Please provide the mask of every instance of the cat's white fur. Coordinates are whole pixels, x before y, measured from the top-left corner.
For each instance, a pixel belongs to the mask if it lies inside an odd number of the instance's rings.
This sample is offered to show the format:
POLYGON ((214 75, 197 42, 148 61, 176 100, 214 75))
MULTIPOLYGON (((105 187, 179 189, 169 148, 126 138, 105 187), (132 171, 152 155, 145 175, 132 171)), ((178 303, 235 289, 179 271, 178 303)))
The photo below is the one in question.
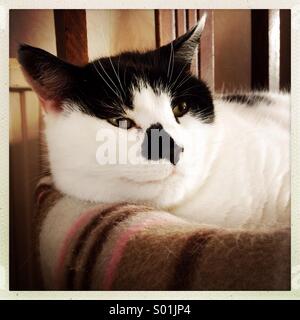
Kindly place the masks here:
POLYGON ((133 109, 128 114, 140 128, 133 128, 127 131, 113 126, 106 121, 75 111, 45 114, 46 127, 45 132, 48 145, 50 164, 55 184, 59 190, 77 198, 99 202, 108 202, 131 201, 141 203, 149 203, 157 207, 165 209, 177 215, 199 223, 213 224, 224 227, 244 227, 248 228, 266 226, 289 225, 290 209, 290 160, 289 156, 290 124, 289 120, 290 110, 289 94, 277 93, 268 93, 269 97, 274 102, 270 105, 261 102, 254 106, 244 106, 238 103, 215 100, 215 122, 205 124, 188 113, 180 119, 180 123, 176 122, 171 109, 171 98, 166 91, 156 94, 146 83, 143 88, 134 92, 133 109), (136 157, 136 162, 141 164, 113 165, 99 165, 95 157, 100 143, 96 138, 100 131, 111 130, 119 139, 128 132, 130 138, 138 137, 141 145, 147 128, 154 123, 160 123, 173 138, 177 144, 183 146, 184 150, 176 167, 166 160, 146 162, 139 151, 136 157))

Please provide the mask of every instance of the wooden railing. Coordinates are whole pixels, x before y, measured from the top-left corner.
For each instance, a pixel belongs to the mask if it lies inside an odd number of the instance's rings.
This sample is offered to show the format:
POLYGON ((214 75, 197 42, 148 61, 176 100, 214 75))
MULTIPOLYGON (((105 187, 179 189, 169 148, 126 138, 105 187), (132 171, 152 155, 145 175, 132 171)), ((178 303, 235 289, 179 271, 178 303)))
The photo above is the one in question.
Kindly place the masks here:
MULTIPOLYGON (((177 10, 167 10, 155 10, 156 43, 157 47, 165 44, 173 40, 183 34, 195 25, 203 12, 199 10, 192 9, 188 10, 181 9, 177 10)), ((192 70, 195 75, 200 77, 206 81, 210 85, 211 89, 214 89, 214 66, 213 26, 213 10, 207 10, 207 18, 205 30, 204 30, 198 53, 195 58, 192 65, 192 70)))
MULTIPOLYGON (((290 89, 290 10, 250 10, 251 20, 250 26, 243 20, 237 21, 236 28, 237 33, 246 28, 251 28, 249 35, 249 48, 251 52, 248 53, 251 58, 251 75, 251 89, 268 89, 273 90, 286 89, 290 89)), ((215 34, 222 32, 229 42, 231 35, 226 33, 226 25, 223 30, 215 29, 215 22, 216 14, 219 14, 219 10, 205 10, 208 16, 205 28, 200 43, 199 53, 195 58, 192 67, 193 73, 207 82, 213 91, 215 88, 215 70, 218 66, 215 62, 215 48, 220 44, 216 42, 215 34)), ((185 32, 194 25, 200 17, 204 10, 196 10, 192 9, 186 10, 170 10, 155 10, 156 40, 157 47, 174 39, 185 32)), ((241 48, 237 44, 231 48, 232 52, 232 59, 244 59, 244 57, 239 55, 241 48)), ((241 74, 248 70, 238 70, 241 74)))

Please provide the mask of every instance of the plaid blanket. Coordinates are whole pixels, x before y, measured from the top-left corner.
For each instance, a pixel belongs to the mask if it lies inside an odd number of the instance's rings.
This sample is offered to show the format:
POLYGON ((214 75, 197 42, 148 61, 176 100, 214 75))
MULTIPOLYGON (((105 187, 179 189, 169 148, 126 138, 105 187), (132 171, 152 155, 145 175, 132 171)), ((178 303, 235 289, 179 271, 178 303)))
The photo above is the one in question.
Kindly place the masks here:
POLYGON ((37 256, 37 261, 41 271, 44 289, 69 290, 290 290, 290 229, 262 231, 226 230, 210 226, 194 224, 162 211, 146 206, 128 203, 106 204, 97 204, 78 200, 62 194, 53 188, 50 177, 44 177, 38 185, 36 195, 38 209, 35 221, 35 245, 37 256))

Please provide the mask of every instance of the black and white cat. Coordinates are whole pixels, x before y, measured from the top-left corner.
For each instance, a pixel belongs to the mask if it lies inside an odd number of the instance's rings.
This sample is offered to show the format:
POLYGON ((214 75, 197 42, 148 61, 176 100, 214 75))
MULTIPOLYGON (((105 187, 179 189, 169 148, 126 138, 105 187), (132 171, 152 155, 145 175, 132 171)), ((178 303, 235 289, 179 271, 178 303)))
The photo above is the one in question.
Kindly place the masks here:
POLYGON ((56 187, 64 193, 85 200, 100 202, 120 202, 127 201, 150 204, 196 222, 236 228, 247 228, 288 226, 290 217, 290 169, 289 150, 290 128, 290 99, 288 94, 261 92, 223 96, 214 100, 206 84, 192 75, 190 71, 191 62, 197 48, 205 22, 205 15, 195 27, 169 44, 148 52, 127 52, 116 56, 99 59, 82 67, 71 65, 40 49, 23 44, 19 50, 19 61, 28 80, 38 95, 45 112, 44 117, 46 125, 45 132, 48 148, 51 171, 56 187), (101 142, 112 148, 117 161, 106 161, 107 153, 103 152, 101 142), (124 160, 121 164, 119 147, 126 143, 124 160), (162 146, 162 140, 167 137, 170 142, 166 151, 162 146), (106 141, 102 136, 106 133, 106 141))

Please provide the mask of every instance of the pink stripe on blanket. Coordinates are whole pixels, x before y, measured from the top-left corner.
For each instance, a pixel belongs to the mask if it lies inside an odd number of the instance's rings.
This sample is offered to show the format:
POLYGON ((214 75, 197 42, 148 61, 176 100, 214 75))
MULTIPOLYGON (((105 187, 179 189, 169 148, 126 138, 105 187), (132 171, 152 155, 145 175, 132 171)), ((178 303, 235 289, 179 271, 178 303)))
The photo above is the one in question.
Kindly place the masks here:
MULTIPOLYGON (((54 278, 56 278, 56 282, 58 286, 60 286, 61 280, 63 273, 66 256, 67 256, 72 239, 76 234, 78 231, 80 229, 87 224, 90 220, 92 218, 98 213, 99 213, 99 207, 92 207, 94 208, 88 210, 84 213, 82 213, 78 219, 71 227, 68 231, 65 237, 62 245, 60 250, 59 251, 59 256, 57 264, 56 263, 54 278)), ((103 208, 102 205, 101 208, 103 208)))
POLYGON ((131 226, 124 232, 119 236, 114 247, 110 258, 107 264, 104 272, 104 276, 102 286, 103 290, 110 290, 114 281, 118 266, 125 252, 128 242, 139 232, 145 229, 150 226, 170 222, 164 219, 155 219, 151 218, 153 219, 148 219, 136 225, 131 226))

